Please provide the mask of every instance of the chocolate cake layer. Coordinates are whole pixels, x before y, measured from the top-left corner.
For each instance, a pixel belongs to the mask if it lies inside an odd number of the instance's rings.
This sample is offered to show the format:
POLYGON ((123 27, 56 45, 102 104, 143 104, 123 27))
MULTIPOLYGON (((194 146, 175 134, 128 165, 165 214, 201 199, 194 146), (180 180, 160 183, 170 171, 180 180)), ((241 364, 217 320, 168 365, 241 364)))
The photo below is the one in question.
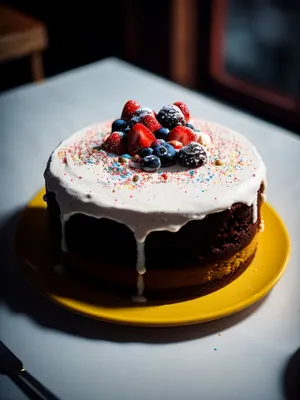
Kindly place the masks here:
MULTIPOLYGON (((160 231, 152 232, 147 236, 145 247, 146 269, 158 269, 163 265, 165 269, 174 269, 196 265, 201 266, 227 259, 231 257, 250 243, 257 231, 260 220, 261 194, 262 186, 258 193, 258 220, 253 224, 253 207, 242 204, 234 204, 230 209, 210 215, 201 220, 190 221, 177 232, 160 231)), ((126 269, 132 269, 136 264, 136 257, 137 251, 135 238, 131 230, 125 225, 106 218, 99 219, 80 214, 74 214, 67 222, 65 226, 65 236, 68 252, 78 254, 95 261, 99 260, 110 268, 117 266, 126 269)), ((47 191, 47 199, 50 229, 57 241, 60 246, 61 234, 60 208, 53 193, 47 191)))
MULTIPOLYGON (((149 299, 175 299, 196 297, 210 293, 224 286, 235 279, 245 270, 252 260, 257 248, 257 235, 249 245, 229 259, 218 263, 200 266, 195 265, 188 268, 179 269, 171 271, 160 264, 160 269, 152 270, 148 270, 144 276, 144 281, 145 287, 144 294, 149 299)), ((64 253, 63 260, 66 270, 78 279, 96 287, 99 289, 122 296, 130 297, 136 294, 136 287, 137 275, 135 269, 127 270, 118 267, 110 268, 103 264, 92 260, 86 260, 81 256, 77 254, 64 253)))

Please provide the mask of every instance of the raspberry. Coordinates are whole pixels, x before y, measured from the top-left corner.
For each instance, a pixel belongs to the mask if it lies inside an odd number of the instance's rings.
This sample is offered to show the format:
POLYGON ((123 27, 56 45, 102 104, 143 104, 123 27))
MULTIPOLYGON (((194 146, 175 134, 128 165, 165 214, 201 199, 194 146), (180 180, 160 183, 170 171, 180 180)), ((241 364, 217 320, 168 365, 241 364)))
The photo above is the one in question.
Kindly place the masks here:
POLYGON ((150 114, 146 114, 141 117, 141 121, 140 122, 153 132, 155 132, 161 128, 161 126, 160 124, 154 116, 155 115, 150 114))
POLYGON ((172 104, 176 105, 180 110, 181 110, 185 118, 186 123, 188 123, 190 119, 190 112, 186 104, 182 102, 178 101, 172 104))
POLYGON ((123 132, 113 132, 113 133, 109 135, 109 136, 103 144, 101 148, 109 153, 111 153, 119 155, 124 154, 126 149, 125 150, 124 136, 123 132))
POLYGON ((137 102, 133 100, 128 100, 125 104, 122 111, 121 115, 121 119, 127 121, 132 118, 132 117, 136 111, 140 108, 140 104, 137 102))

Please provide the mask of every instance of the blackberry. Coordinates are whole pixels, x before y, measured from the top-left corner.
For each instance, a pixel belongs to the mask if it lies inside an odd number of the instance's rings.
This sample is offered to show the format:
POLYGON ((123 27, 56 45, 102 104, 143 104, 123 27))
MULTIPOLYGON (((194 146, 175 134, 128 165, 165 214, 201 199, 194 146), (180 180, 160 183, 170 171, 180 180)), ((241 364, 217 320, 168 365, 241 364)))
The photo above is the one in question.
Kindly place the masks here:
POLYGON ((207 153, 205 148, 198 143, 196 142, 192 142, 187 145, 183 147, 179 150, 178 155, 178 160, 179 164, 183 165, 183 166, 191 168, 195 168, 199 167, 203 165, 207 162, 207 153))
POLYGON ((159 111, 157 115, 157 119, 162 126, 169 129, 170 130, 179 125, 185 126, 184 125, 186 124, 184 116, 180 109, 176 106, 174 105, 166 105, 159 111))

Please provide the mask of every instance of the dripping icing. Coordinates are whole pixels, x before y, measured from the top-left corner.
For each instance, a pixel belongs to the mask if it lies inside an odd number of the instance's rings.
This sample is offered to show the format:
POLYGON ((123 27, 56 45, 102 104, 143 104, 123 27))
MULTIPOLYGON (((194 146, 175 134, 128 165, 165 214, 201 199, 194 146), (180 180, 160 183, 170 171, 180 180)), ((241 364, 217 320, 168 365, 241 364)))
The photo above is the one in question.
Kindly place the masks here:
POLYGON ((146 272, 145 261, 145 242, 143 241, 137 241, 136 239, 137 247, 137 259, 136 266, 137 272, 141 275, 142 275, 146 272))
POLYGON ((252 219, 253 224, 255 224, 257 220, 258 213, 257 206, 258 208, 257 201, 257 196, 256 194, 253 204, 253 212, 252 219))
POLYGON ((132 300, 136 302, 146 302, 147 300, 145 296, 144 295, 144 279, 143 275, 146 273, 145 260, 145 241, 140 241, 136 240, 137 248, 137 257, 136 268, 138 276, 137 277, 137 295, 132 297, 132 300))
POLYGON ((139 274, 138 272, 137 285, 137 295, 131 297, 132 301, 140 303, 146 302, 147 300, 145 296, 143 295, 144 291, 144 279, 143 274, 139 274))

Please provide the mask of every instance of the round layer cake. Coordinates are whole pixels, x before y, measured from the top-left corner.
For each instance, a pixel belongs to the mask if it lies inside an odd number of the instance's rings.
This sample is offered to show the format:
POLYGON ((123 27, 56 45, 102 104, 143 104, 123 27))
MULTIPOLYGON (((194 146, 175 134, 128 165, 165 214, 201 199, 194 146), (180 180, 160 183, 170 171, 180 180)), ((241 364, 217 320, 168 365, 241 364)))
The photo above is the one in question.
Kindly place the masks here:
POLYGON ((259 233, 262 229, 261 205, 265 198, 266 169, 262 159, 253 145, 242 135, 216 123, 189 117, 185 109, 171 105, 177 113, 171 122, 148 109, 135 109, 121 114, 122 120, 97 123, 76 133, 60 144, 52 153, 44 174, 47 193, 46 198, 50 230, 62 252, 62 260, 67 272, 73 273, 104 290, 139 301, 150 299, 185 299, 206 294, 218 289, 235 279, 252 262, 257 246, 259 233))

